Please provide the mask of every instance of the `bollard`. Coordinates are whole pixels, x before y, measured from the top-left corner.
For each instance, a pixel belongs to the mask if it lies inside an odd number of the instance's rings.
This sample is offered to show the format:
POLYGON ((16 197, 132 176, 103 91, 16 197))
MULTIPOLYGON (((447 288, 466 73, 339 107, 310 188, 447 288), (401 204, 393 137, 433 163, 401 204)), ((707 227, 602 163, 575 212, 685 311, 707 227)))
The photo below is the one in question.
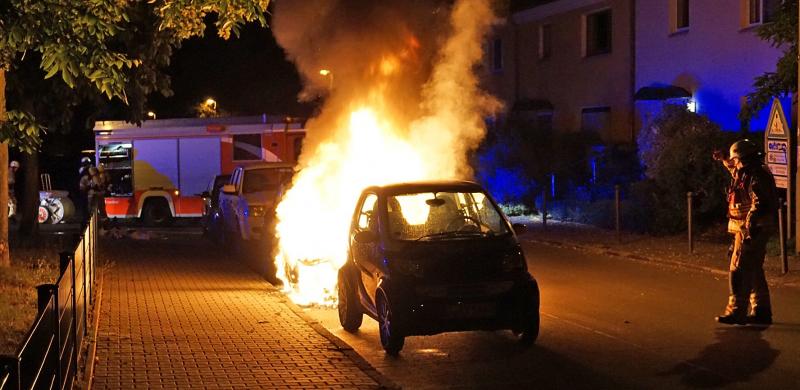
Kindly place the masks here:
POLYGON ((779 236, 780 254, 782 262, 782 274, 785 275, 788 271, 788 262, 786 250, 785 245, 785 237, 784 212, 784 203, 783 199, 779 198, 778 220, 779 236))
POLYGON ((547 200, 546 202, 547 195, 547 191, 546 189, 542 191, 542 215, 543 229, 546 230, 547 224, 547 200))
POLYGON ((689 252, 693 254, 694 250, 693 229, 692 230, 693 224, 692 216, 693 212, 693 192, 689 191, 691 192, 687 192, 687 219, 688 225, 687 229, 688 233, 689 252))
POLYGON ((618 243, 621 243, 621 212, 620 207, 621 209, 620 196, 620 188, 619 184, 614 186, 615 194, 615 225, 617 240, 618 243))

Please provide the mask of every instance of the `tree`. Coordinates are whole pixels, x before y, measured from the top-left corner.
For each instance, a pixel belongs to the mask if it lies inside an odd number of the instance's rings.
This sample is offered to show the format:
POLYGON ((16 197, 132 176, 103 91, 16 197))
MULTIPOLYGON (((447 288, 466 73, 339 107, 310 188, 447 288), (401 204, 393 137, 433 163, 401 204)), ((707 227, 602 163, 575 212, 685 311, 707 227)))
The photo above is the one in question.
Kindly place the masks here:
POLYGON ((798 1, 783 1, 779 7, 772 22, 761 25, 756 33, 764 40, 769 41, 772 46, 778 48, 783 48, 783 54, 776 63, 776 69, 756 77, 754 84, 755 90, 746 96, 747 102, 741 111, 739 117, 744 122, 748 121, 771 102, 774 97, 786 96, 797 91, 798 64, 797 60, 798 50, 798 1))
MULTIPOLYGON (((130 72, 152 64, 145 62, 147 57, 127 53, 115 45, 138 6, 155 16, 158 23, 155 30, 172 34, 176 43, 193 36, 202 36, 205 28, 204 19, 207 14, 217 14, 216 26, 221 37, 226 38, 237 34, 244 23, 255 21, 265 25, 269 0, 150 0, 145 3, 122 0, 10 0, 0 3, 0 128, 0 181, 7 182, 9 145, 29 153, 38 150, 42 126, 31 113, 17 106, 6 112, 5 97, 5 71, 23 61, 28 54, 36 52, 45 80, 57 76, 70 88, 76 88, 82 83, 91 86, 110 99, 118 99, 130 104, 128 93, 133 79, 130 72)), ((7 207, 8 201, 8 187, 0 183, 0 266, 9 266, 7 207)))

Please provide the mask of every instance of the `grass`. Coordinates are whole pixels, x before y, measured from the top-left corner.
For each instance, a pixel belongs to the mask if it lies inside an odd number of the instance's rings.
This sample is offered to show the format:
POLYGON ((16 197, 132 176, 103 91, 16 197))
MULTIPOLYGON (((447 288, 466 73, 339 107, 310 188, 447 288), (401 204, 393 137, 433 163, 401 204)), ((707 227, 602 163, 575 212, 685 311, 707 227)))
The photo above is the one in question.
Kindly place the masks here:
POLYGON ((14 354, 18 346, 22 341, 33 322, 37 313, 37 298, 36 285, 55 282, 59 274, 58 259, 58 249, 54 247, 41 247, 39 248, 12 248, 11 255, 12 266, 8 268, 0 268, 0 354, 14 354))

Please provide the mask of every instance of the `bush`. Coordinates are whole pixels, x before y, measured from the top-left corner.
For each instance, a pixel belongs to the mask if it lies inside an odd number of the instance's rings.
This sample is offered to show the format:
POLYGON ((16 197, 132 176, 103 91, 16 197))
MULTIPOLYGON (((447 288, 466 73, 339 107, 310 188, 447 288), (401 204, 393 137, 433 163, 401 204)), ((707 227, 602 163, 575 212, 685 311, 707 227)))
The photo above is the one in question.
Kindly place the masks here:
POLYGON ((666 105, 661 113, 654 121, 652 125, 642 130, 637 141, 646 179, 644 183, 637 185, 632 192, 633 202, 645 205, 650 212, 647 218, 650 222, 649 231, 653 233, 674 233, 685 229, 686 223, 687 192, 691 191, 696 194, 694 209, 696 221, 699 226, 706 226, 725 218, 726 201, 725 190, 731 176, 719 163, 711 158, 712 152, 717 149, 727 150, 728 146, 737 138, 735 134, 725 132, 707 118, 687 111, 684 106, 666 105))

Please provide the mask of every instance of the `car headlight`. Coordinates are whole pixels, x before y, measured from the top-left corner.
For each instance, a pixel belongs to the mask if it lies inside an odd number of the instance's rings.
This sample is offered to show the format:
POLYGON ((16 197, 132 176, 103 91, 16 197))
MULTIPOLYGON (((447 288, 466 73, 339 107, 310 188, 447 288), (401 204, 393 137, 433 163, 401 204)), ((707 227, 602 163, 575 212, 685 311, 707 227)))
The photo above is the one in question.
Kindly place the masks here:
POLYGON ((265 206, 251 206, 249 209, 249 215, 253 217, 262 217, 266 215, 267 210, 265 206))
POLYGON ((504 272, 510 272, 516 270, 525 269, 525 258, 520 250, 515 250, 515 251, 507 253, 502 257, 501 262, 501 270, 504 272))

